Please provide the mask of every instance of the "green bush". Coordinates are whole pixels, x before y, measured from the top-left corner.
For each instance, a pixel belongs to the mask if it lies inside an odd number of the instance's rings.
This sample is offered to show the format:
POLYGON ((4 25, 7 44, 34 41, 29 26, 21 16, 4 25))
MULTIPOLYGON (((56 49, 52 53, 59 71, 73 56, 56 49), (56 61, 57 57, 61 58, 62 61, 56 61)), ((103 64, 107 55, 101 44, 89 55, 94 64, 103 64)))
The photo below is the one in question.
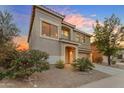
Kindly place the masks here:
POLYGON ((60 60, 56 62, 55 66, 56 68, 63 69, 64 67, 64 62, 61 60, 60 60))
POLYGON ((76 59, 72 65, 73 66, 75 70, 84 71, 88 71, 93 69, 94 67, 94 65, 90 62, 88 58, 80 58, 76 59))
POLYGON ((6 77, 6 73, 4 72, 0 72, 0 80, 1 80, 6 77))
POLYGON ((10 67, 6 68, 6 72, 5 73, 6 77, 13 78, 23 78, 21 79, 27 78, 33 74, 35 72, 43 72, 41 71, 49 69, 49 63, 47 61, 49 55, 47 53, 39 51, 40 50, 30 50, 26 51, 18 51, 15 58, 13 56, 13 60, 10 61, 9 66, 10 67))
POLYGON ((11 61, 17 58, 18 56, 18 52, 12 44, 8 43, 5 45, 0 46, 0 66, 4 68, 9 68, 10 66, 11 61))
POLYGON ((112 63, 114 66, 116 63, 116 61, 113 60, 112 63))

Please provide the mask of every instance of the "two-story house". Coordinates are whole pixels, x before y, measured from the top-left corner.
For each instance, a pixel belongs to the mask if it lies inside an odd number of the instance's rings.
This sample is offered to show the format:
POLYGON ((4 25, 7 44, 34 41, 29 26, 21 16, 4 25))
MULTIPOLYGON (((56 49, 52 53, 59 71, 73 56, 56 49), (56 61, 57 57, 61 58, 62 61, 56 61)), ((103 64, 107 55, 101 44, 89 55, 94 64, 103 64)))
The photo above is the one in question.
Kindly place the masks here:
POLYGON ((35 49, 43 51, 48 53, 49 55, 49 59, 48 61, 52 64, 59 60, 63 60, 66 63, 72 63, 74 59, 81 57, 86 57, 90 58, 91 49, 90 48, 90 39, 91 35, 81 31, 75 28, 75 25, 73 25, 64 21, 65 16, 58 13, 50 9, 45 7, 46 6, 33 6, 32 11, 31 21, 30 26, 29 34, 28 38, 29 46, 30 49, 35 49))

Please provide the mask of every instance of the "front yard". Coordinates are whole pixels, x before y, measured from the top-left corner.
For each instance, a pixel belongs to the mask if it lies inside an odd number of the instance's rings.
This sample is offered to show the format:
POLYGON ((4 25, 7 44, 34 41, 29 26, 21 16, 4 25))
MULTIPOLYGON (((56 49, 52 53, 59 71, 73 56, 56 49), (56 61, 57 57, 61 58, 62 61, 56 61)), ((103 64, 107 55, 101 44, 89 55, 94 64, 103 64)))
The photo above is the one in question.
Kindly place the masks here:
POLYGON ((43 73, 35 73, 30 77, 30 81, 21 81, 6 79, 2 79, 4 80, 0 81, 0 87, 33 87, 50 88, 71 88, 80 87, 82 85, 95 81, 111 76, 107 74, 105 74, 105 73, 94 70, 90 71, 92 72, 86 73, 88 72, 83 72, 73 71, 71 67, 69 66, 68 66, 64 69, 58 69, 52 66, 51 65, 50 70, 42 72, 43 73))

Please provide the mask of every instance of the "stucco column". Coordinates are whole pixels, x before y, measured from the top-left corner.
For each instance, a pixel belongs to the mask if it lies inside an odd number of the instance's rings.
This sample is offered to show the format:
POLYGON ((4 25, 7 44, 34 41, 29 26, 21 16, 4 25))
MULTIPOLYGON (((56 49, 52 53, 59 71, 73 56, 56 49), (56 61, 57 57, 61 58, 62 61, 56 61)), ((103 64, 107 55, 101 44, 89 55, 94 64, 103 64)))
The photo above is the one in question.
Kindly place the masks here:
POLYGON ((59 27, 58 25, 58 30, 59 34, 58 32, 58 37, 61 38, 62 36, 62 28, 61 30, 62 26, 61 24, 59 27))
POLYGON ((61 42, 61 60, 65 62, 65 47, 61 42))
POLYGON ((76 60, 78 57, 78 49, 79 48, 75 47, 76 51, 76 60))
POLYGON ((73 29, 71 29, 70 32, 70 37, 72 38, 70 38, 72 42, 73 40, 73 29))

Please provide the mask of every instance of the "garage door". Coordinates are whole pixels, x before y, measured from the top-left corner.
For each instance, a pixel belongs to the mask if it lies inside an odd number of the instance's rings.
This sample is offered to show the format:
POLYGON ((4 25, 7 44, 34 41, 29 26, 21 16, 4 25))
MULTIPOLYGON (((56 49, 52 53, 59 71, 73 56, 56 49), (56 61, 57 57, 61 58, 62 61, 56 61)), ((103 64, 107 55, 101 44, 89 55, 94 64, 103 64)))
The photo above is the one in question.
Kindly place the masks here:
POLYGON ((79 53, 79 58, 86 57, 84 58, 89 58, 89 54, 85 53, 79 53))

